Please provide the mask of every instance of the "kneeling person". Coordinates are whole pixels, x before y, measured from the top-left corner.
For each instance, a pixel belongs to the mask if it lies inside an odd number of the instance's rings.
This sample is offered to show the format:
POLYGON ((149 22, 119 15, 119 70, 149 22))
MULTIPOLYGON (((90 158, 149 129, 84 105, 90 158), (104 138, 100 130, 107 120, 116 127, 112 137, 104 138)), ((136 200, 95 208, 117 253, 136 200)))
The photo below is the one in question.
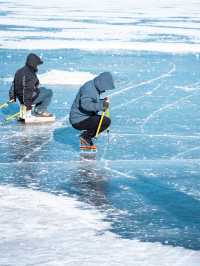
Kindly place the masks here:
MULTIPOLYGON (((87 82, 80 88, 71 108, 70 115, 70 122, 74 128, 79 130, 83 130, 80 136, 80 141, 86 145, 92 146, 93 144, 92 138, 94 138, 100 121, 101 116, 97 113, 101 111, 105 111, 108 109, 109 105, 107 97, 103 99, 99 99, 101 94, 108 90, 114 89, 114 85, 112 75, 108 72, 103 72, 93 80, 87 82)), ((111 122, 110 118, 104 116, 101 127, 99 132, 106 130, 109 126, 111 122)))
POLYGON ((53 115, 46 110, 51 101, 52 95, 53 95, 52 90, 43 87, 39 87, 39 82, 38 78, 36 74, 38 70, 39 65, 44 64, 40 57, 32 53, 27 56, 25 66, 18 70, 15 74, 14 80, 12 84, 11 88, 9 92, 9 96, 11 101, 16 101, 16 97, 21 104, 25 105, 27 111, 32 111, 33 115, 45 117, 50 117, 53 115), (32 106, 35 106, 34 110, 32 110, 32 106))

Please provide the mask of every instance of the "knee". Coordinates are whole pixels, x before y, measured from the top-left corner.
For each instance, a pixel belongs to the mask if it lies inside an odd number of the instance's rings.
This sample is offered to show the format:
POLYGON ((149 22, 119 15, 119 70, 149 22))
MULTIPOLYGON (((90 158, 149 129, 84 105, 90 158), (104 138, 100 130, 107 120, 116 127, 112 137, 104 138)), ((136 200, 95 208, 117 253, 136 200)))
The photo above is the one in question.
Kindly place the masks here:
POLYGON ((49 97, 52 97, 53 95, 53 91, 51 89, 47 89, 47 93, 49 97))
POLYGON ((79 128, 77 124, 71 124, 74 129, 81 131, 82 129, 79 128))
POLYGON ((52 90, 50 89, 46 89, 46 97, 51 98, 52 98, 53 94, 52 90))
POLYGON ((53 91, 50 89, 45 88, 47 87, 40 87, 40 89, 41 93, 42 93, 47 96, 50 97, 54 96, 53 95, 53 91))

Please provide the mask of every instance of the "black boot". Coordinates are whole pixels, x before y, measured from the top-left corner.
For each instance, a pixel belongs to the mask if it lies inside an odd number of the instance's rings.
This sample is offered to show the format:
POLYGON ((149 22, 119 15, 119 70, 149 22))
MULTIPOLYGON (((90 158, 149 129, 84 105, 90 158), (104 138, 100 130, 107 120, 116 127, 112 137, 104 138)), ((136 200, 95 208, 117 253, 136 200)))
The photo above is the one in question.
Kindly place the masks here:
POLYGON ((88 134, 84 131, 85 132, 81 133, 80 138, 80 143, 88 146, 93 146, 94 145, 91 137, 87 135, 88 134))

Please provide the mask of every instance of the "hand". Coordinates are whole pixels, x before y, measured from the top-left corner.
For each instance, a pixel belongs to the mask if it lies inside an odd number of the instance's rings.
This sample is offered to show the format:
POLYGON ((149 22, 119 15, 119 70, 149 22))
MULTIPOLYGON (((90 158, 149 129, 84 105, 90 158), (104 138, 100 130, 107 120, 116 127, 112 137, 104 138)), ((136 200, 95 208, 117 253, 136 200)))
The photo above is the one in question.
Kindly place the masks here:
POLYGON ((16 102, 16 99, 12 98, 14 99, 10 99, 8 102, 8 103, 12 103, 16 102))
POLYGON ((106 111, 109 107, 109 100, 107 96, 105 99, 104 97, 103 104, 103 110, 106 111))

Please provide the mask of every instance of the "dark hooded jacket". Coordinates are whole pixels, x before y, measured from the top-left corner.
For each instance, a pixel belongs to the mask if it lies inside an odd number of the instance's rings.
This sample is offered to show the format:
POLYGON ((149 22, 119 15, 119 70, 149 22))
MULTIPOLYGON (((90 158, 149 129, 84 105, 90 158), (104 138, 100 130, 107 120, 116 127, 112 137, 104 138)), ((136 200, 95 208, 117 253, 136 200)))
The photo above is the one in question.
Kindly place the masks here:
POLYGON ((103 111, 103 99, 100 99, 100 94, 108 90, 110 90, 114 89, 114 85, 112 75, 108 72, 103 72, 93 80, 87 82, 80 88, 71 108, 70 115, 70 122, 71 124, 75 124, 80 122, 90 117, 91 116, 98 114, 99 111, 103 111))
POLYGON ((26 63, 24 67, 18 70, 15 74, 14 80, 10 90, 9 92, 10 100, 16 100, 17 97, 19 101, 19 102, 27 107, 28 110, 30 110, 34 100, 38 97, 39 93, 39 81, 36 74, 38 69, 37 70, 38 65, 42 64, 43 63, 41 59, 36 54, 30 53, 27 57, 26 63))

